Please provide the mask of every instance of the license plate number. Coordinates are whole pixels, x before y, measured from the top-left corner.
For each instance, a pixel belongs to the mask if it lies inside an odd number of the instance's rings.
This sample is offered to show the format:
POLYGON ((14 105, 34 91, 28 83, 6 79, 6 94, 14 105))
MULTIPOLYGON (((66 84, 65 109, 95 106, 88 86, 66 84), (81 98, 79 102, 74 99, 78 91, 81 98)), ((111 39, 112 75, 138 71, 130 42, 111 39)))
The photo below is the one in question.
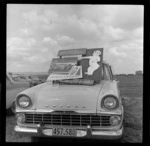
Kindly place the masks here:
POLYGON ((72 128, 53 128, 52 133, 53 136, 76 136, 76 129, 72 128))

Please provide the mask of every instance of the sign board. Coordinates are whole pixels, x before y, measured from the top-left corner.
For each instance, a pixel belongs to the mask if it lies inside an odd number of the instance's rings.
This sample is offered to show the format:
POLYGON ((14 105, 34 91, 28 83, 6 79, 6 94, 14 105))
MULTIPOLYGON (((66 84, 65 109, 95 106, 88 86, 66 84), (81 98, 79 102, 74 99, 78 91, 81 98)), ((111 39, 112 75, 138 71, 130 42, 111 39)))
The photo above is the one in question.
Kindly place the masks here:
POLYGON ((78 58, 76 57, 71 57, 69 58, 54 58, 51 63, 49 71, 49 75, 51 73, 68 73, 73 66, 77 64, 78 58))
POLYGON ((103 48, 96 48, 92 49, 77 49, 63 50, 59 51, 58 56, 69 55, 67 56, 78 55, 82 55, 79 62, 77 57, 61 58, 54 58, 52 61, 49 71, 50 77, 49 75, 48 80, 56 80, 73 79, 77 79, 81 78, 83 79, 92 80, 98 83, 100 82, 102 75, 102 71, 103 53, 103 48))
POLYGON ((58 55, 59 56, 67 56, 80 55, 86 55, 86 50, 88 49, 84 48, 80 48, 82 49, 77 49, 63 50, 59 50, 58 55))
POLYGON ((82 66, 79 66, 73 65, 69 71, 70 72, 63 72, 65 73, 60 72, 62 73, 58 73, 54 72, 56 73, 51 73, 48 78, 47 80, 60 80, 69 79, 73 79, 82 78, 83 77, 82 74, 82 66))
POLYGON ((86 79, 88 79, 96 81, 97 83, 101 80, 102 74, 102 69, 103 53, 103 48, 96 48, 92 49, 87 49, 87 52, 85 57, 82 57, 81 62, 82 70, 83 74, 83 78, 86 79))

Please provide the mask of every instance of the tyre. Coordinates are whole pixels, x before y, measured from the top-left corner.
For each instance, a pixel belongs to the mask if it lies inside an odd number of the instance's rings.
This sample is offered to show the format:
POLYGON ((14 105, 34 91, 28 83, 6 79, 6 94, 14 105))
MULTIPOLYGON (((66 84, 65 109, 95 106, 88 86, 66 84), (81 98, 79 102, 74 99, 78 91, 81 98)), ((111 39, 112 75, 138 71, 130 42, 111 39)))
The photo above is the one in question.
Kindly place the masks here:
POLYGON ((15 115, 15 102, 13 102, 9 108, 8 107, 6 114, 7 112, 7 116, 11 116, 15 115))

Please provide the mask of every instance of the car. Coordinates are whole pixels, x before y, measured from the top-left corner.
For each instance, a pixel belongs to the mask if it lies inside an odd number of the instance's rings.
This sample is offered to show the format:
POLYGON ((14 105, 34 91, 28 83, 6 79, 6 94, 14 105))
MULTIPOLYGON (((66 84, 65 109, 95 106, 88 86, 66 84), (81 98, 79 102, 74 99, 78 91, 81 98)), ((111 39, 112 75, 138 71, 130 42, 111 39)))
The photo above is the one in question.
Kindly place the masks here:
POLYGON ((11 76, 13 80, 19 82, 24 82, 32 80, 27 77, 28 76, 22 75, 13 75, 11 76))
POLYGON ((25 81, 27 82, 24 81, 23 83, 21 80, 21 82, 17 80, 13 80, 15 79, 10 75, 7 73, 6 74, 6 105, 7 115, 11 116, 15 114, 15 98, 17 94, 26 89, 29 88, 29 82, 25 81))
POLYGON ((29 82, 30 83, 30 87, 32 87, 36 85, 40 84, 44 82, 44 80, 39 79, 38 76, 34 75, 20 75, 16 74, 18 75, 12 75, 13 80, 14 80, 18 82, 29 82))
POLYGON ((44 81, 44 80, 38 78, 38 76, 32 75, 28 76, 28 77, 30 80, 30 87, 32 87, 45 82, 44 81))
POLYGON ((90 49, 82 48, 80 49, 60 50, 58 53, 58 58, 54 58, 51 62, 50 67, 48 71, 49 75, 46 82, 33 87, 23 91, 16 96, 16 117, 17 123, 14 128, 17 133, 23 134, 27 134, 33 137, 47 137, 51 138, 55 137, 62 138, 66 137, 69 138, 81 138, 107 140, 116 140, 121 138, 123 134, 123 125, 124 111, 121 98, 118 83, 119 82, 114 79, 112 70, 110 65, 103 60, 103 48, 94 48, 90 49))

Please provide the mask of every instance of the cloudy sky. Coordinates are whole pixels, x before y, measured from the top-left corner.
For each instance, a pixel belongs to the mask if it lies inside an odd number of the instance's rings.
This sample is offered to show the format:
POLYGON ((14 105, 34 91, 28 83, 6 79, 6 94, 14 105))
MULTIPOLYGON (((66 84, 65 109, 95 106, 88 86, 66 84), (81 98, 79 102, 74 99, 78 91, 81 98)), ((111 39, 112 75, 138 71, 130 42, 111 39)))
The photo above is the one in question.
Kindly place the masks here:
POLYGON ((13 72, 30 72, 35 71, 37 72, 48 71, 51 59, 57 55, 59 49, 63 49, 86 48, 104 48, 104 60, 112 65, 116 74, 121 73, 135 73, 136 70, 143 70, 143 14, 144 16, 143 9, 144 10, 143 6, 137 5, 53 5, 19 4, 8 4, 7 7, 7 70, 13 72))

